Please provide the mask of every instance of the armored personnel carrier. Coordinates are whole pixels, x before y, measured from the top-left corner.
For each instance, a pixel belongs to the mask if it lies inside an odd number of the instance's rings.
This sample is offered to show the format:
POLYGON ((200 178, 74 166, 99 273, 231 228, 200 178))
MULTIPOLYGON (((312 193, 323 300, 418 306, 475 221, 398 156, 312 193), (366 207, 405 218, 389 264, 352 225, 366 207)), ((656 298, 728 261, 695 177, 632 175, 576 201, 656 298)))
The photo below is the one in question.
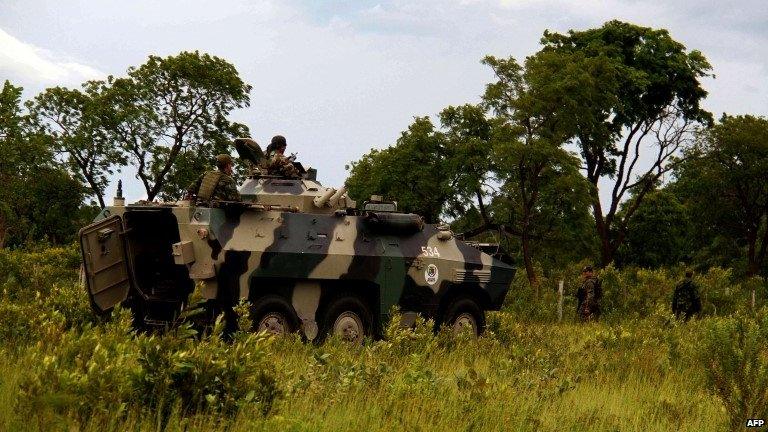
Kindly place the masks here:
MULTIPOLYGON (((252 317, 256 330, 277 333, 300 332, 309 340, 335 334, 354 342, 379 335, 393 306, 398 306, 406 323, 419 313, 457 331, 466 328, 478 335, 484 330, 486 310, 498 310, 514 276, 514 268, 475 247, 456 238, 447 226, 424 224, 418 215, 398 212, 396 204, 375 197, 358 207, 342 189, 326 188, 316 181, 315 170, 302 170, 301 178, 274 177, 255 168, 239 189, 244 202, 143 202, 127 205, 119 192, 113 206, 105 208, 92 224, 80 230, 85 285, 94 311, 107 314, 118 303, 131 308, 139 324, 165 326, 185 308, 189 294, 198 289, 213 311, 227 314, 240 299, 247 299, 252 306, 252 317)), ((258 166, 261 155, 257 144, 248 138, 235 141, 240 156, 258 166)))

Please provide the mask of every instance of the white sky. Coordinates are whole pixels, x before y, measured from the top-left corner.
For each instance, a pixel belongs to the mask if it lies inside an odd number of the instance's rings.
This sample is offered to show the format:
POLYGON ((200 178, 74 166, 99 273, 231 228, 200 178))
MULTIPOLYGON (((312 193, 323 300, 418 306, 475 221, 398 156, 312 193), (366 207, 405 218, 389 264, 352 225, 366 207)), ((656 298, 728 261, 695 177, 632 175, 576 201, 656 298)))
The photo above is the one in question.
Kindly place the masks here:
MULTIPOLYGON (((320 181, 330 186, 342 184, 347 174, 343 166, 371 149, 390 146, 415 116, 434 115, 446 106, 478 101, 491 74, 479 61, 485 55, 514 56, 520 60, 536 51, 543 31, 593 28, 612 18, 667 30, 690 49, 700 49, 712 63, 717 79, 705 81, 710 94, 704 105, 714 113, 768 115, 768 3, 761 1, 667 1, 619 0, 599 1, 531 0, 307 1, 226 1, 70 0, 64 1, 0 0, 0 78, 25 87, 26 98, 51 85, 77 86, 86 79, 125 74, 126 67, 142 64, 149 54, 170 55, 185 50, 199 50, 223 57, 235 65, 244 79, 253 86, 251 108, 234 113, 235 119, 248 125, 257 141, 266 145, 273 134, 283 134, 288 138, 289 152, 298 152, 302 163, 318 168, 320 181)), ((129 170, 122 174, 129 200, 141 199, 144 191, 129 170)), ((114 183, 106 195, 113 195, 114 183)))

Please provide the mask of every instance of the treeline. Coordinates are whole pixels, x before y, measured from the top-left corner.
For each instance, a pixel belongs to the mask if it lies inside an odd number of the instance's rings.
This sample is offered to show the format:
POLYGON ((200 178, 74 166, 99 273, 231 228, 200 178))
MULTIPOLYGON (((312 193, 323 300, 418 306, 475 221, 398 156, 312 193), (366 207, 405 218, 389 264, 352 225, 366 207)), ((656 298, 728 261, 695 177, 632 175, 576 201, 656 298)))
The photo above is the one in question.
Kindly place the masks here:
MULTIPOLYGON (((488 56, 481 62, 495 74, 478 103, 447 107, 439 113, 437 125, 430 117, 417 117, 392 147, 372 151, 350 165, 347 184, 353 197, 361 201, 376 193, 397 200, 402 210, 421 213, 429 223, 447 219, 468 238, 495 240, 519 260, 531 284, 537 286, 539 276, 576 261, 589 260, 602 265, 653 267, 683 264, 699 268, 732 267, 737 275, 764 275, 766 268, 768 200, 768 120, 754 115, 724 116, 717 120, 700 106, 707 94, 700 82, 711 75, 711 66, 701 52, 687 49, 667 32, 612 20, 599 28, 561 33, 544 32, 540 50, 523 61, 488 56)), ((229 120, 231 111, 250 105, 250 87, 228 61, 195 51, 162 58, 151 56, 143 65, 129 68, 124 76, 86 82, 78 89, 51 87, 23 103, 21 89, 6 81, 0 97, 0 246, 19 246, 41 240, 57 243, 71 242, 75 232, 106 202, 106 189, 114 174, 131 165, 150 199, 179 199, 185 186, 209 166, 214 154, 230 151, 231 138, 249 134, 246 126, 229 120)))
POLYGON ((85 82, 79 89, 59 87, 49 88, 22 104, 22 90, 6 80, 0 96, 0 246, 18 246, 41 240, 56 243, 72 241, 75 231, 95 215, 94 209, 105 206, 105 192, 113 174, 130 165, 143 186, 148 199, 178 199, 187 185, 209 166, 215 154, 229 151, 231 140, 236 136, 248 135, 247 126, 228 120, 230 112, 249 105, 251 86, 243 82, 234 66, 221 58, 195 52, 184 52, 163 58, 152 56, 142 65, 129 68, 125 76, 85 82))
POLYGON ((492 70, 496 78, 487 84, 480 103, 445 107, 436 125, 429 117, 417 117, 392 147, 372 151, 350 166, 349 190, 357 200, 377 191, 397 200, 403 210, 421 213, 432 223, 444 217, 453 220, 453 229, 469 237, 495 239, 520 258, 530 283, 536 287, 540 274, 574 261, 591 260, 604 266, 609 264, 653 267, 683 264, 705 269, 714 266, 733 267, 739 276, 765 274, 768 203, 768 120, 761 117, 724 115, 717 121, 700 104, 707 94, 700 81, 711 74, 711 67, 703 54, 672 39, 668 32, 611 20, 599 28, 563 34, 544 32, 541 49, 521 63, 513 58, 486 57, 482 62, 492 70))

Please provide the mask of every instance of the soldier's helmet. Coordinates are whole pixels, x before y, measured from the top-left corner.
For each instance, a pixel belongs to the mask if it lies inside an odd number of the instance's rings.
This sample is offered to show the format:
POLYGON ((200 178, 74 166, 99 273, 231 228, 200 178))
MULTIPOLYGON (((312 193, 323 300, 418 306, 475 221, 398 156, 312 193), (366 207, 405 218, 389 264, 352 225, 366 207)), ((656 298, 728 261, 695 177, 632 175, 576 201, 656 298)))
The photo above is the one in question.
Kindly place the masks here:
POLYGON ((287 147, 287 141, 285 137, 281 135, 275 135, 271 140, 270 144, 268 145, 266 153, 268 155, 277 150, 283 148, 287 147))
POLYGON ((233 161, 230 155, 226 154, 220 154, 216 156, 216 164, 219 169, 223 169, 227 166, 233 163, 233 161))

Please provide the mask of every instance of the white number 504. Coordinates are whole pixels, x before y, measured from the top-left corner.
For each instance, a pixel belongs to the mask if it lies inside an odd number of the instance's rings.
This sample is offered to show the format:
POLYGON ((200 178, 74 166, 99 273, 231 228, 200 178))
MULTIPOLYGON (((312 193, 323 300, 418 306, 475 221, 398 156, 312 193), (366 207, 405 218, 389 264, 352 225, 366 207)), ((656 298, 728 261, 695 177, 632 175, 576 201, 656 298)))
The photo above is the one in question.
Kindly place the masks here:
POLYGON ((422 251, 422 255, 430 257, 440 257, 440 254, 437 247, 422 246, 421 249, 422 251))

